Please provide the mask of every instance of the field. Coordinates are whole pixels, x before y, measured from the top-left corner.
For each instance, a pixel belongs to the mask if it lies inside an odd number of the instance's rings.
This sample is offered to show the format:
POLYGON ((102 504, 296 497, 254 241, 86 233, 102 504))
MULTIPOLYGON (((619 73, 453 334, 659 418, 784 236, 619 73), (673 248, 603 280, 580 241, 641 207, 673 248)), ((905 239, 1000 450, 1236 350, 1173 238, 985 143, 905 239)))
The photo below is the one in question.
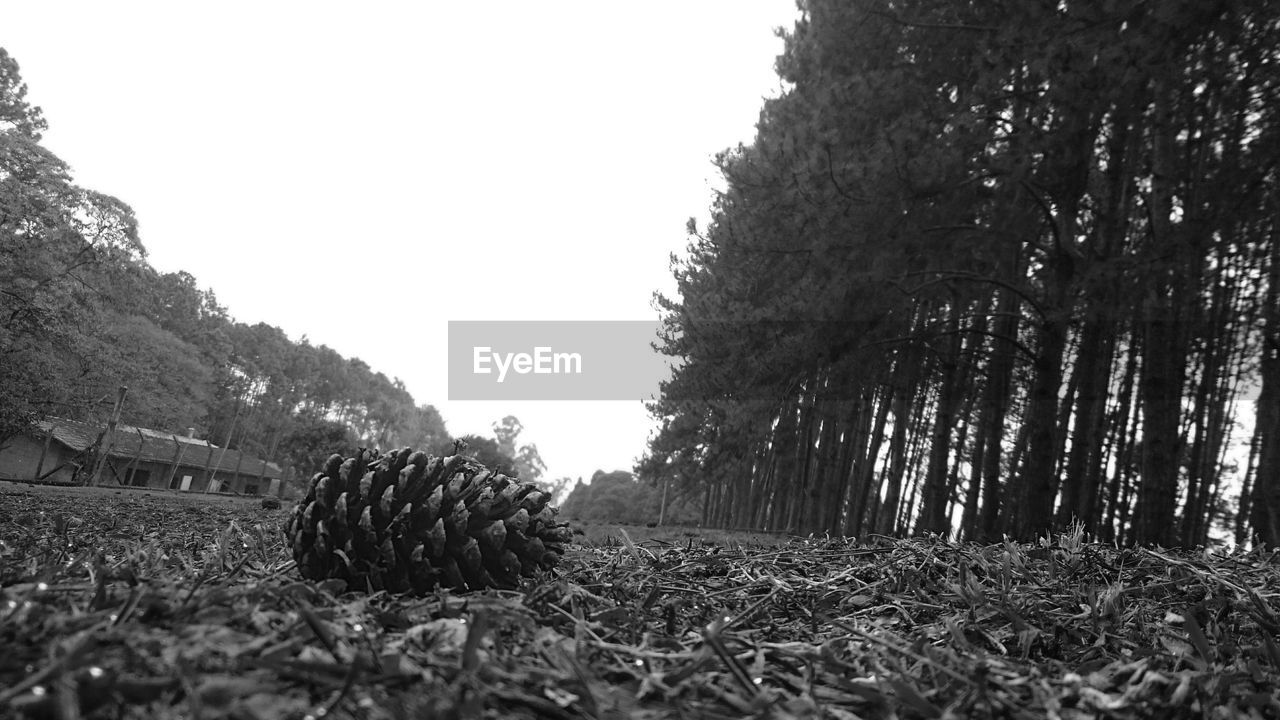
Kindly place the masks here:
POLYGON ((865 542, 667 528, 589 526, 558 569, 511 591, 405 597, 348 592, 333 581, 312 584, 297 576, 278 529, 290 508, 268 511, 247 499, 132 491, 67 489, 0 483, 0 709, 0 717, 79 718, 551 717, 556 718, 1051 718, 1280 717, 1279 558, 1261 551, 1229 555, 1099 547, 1070 534, 1032 544, 973 545, 935 538, 865 542))
POLYGON ((568 518, 572 525, 583 531, 582 544, 586 546, 617 547, 626 544, 627 540, 637 543, 650 543, 662 546, 687 546, 694 544, 701 546, 721 546, 733 548, 749 548, 772 547, 789 540, 788 536, 770 533, 723 530, 678 526, 653 527, 621 524, 597 523, 582 524, 568 518))

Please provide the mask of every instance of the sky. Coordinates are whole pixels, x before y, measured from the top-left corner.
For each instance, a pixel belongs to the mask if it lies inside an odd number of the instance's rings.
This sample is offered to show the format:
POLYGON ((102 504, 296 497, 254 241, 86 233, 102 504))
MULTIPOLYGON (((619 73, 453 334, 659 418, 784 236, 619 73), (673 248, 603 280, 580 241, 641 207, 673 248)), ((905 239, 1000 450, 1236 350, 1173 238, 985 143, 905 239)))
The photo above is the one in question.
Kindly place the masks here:
POLYGON ((712 162, 715 153, 752 138, 762 100, 781 91, 773 63, 783 46, 774 29, 792 26, 798 14, 793 0, 659 0, 645 3, 581 2, 396 3, 266 2, 48 2, 10 3, 0 36, 50 125, 43 144, 71 166, 78 184, 120 198, 134 209, 151 263, 162 271, 188 270, 241 322, 276 325, 292 338, 327 345, 405 383, 418 402, 439 407, 451 434, 489 434, 492 422, 516 415, 547 464, 547 477, 589 478, 595 470, 631 469, 655 426, 640 401, 449 402, 444 347, 450 320, 654 320, 653 292, 673 293, 669 256, 685 251, 687 218, 705 219, 719 180, 712 162))

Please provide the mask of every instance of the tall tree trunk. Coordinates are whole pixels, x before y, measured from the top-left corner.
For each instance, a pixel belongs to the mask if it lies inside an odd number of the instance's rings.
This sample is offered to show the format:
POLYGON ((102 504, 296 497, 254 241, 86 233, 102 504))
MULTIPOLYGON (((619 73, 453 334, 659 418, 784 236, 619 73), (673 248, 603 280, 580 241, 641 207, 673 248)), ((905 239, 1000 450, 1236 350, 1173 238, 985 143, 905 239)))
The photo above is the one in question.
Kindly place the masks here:
POLYGON ((1175 520, 1181 449, 1180 425, 1187 342, 1185 304, 1199 302, 1193 287, 1187 288, 1187 280, 1199 280, 1188 233, 1173 226, 1174 135, 1177 131, 1172 120, 1168 93, 1157 91, 1153 133, 1155 145, 1152 158, 1150 235, 1154 251, 1172 257, 1168 260, 1156 259, 1147 269, 1151 282, 1143 309, 1143 365, 1139 385, 1143 414, 1142 473, 1139 491, 1134 540, 1139 544, 1173 545, 1177 527, 1175 520))
POLYGON ((922 386, 913 406, 909 447, 909 457, 906 472, 908 494, 906 500, 901 506, 895 522, 894 534, 899 535, 908 532, 917 504, 917 497, 921 484, 921 469, 925 459, 929 433, 924 432, 924 416, 927 409, 933 406, 936 399, 932 397, 934 393, 926 386, 922 386))
POLYGON ((869 500, 878 497, 880 485, 877 479, 883 480, 883 475, 877 476, 875 470, 884 438, 885 429, 893 396, 892 390, 887 386, 878 386, 876 393, 876 413, 874 426, 870 434, 870 442, 865 453, 860 459, 861 464, 858 468, 858 478, 853 505, 850 512, 852 523, 848 533, 855 536, 861 536, 864 527, 874 530, 874 518, 869 500))
POLYGON ((983 496, 978 535, 984 541, 993 542, 999 539, 1002 495, 1001 469, 1005 420, 1010 406, 1011 387, 1017 349, 1015 343, 1019 325, 1018 300, 1014 293, 1006 290, 1001 293, 997 311, 998 316, 987 383, 983 390, 983 431, 987 444, 982 454, 981 481, 983 496))
POLYGON ((801 535, 812 531, 807 522, 807 514, 811 506, 810 492, 812 484, 811 475, 815 441, 813 434, 817 424, 816 395, 814 388, 815 382, 811 377, 801 398, 800 419, 798 432, 796 485, 796 489, 788 519, 788 527, 795 528, 801 535))
POLYGON ((1035 363, 1035 376, 1030 395, 1027 416, 1024 421, 1028 431, 1027 455, 1020 479, 1022 504, 1015 527, 1015 535, 1022 539, 1029 539, 1050 529, 1053 511, 1058 441, 1058 395, 1061 387, 1064 355, 1067 343, 1067 329, 1065 317, 1049 317, 1041 324, 1041 342, 1035 363))
POLYGON ((1114 325, 1109 321, 1095 314, 1085 326, 1076 356, 1077 400, 1071 442, 1063 474, 1062 499, 1058 514, 1057 525, 1064 527, 1074 520, 1080 521, 1091 535, 1094 531, 1094 505, 1097 493, 1097 474, 1089 470, 1102 450, 1101 446, 1105 438, 1105 410, 1111 374, 1112 349, 1114 341, 1114 325))
POLYGON ((775 461, 774 469, 775 501, 772 510, 774 519, 771 525, 774 529, 795 531, 790 523, 796 492, 796 464, 798 420, 798 410, 792 398, 785 398, 782 403, 778 420, 775 428, 773 445, 775 461))
POLYGON ((971 395, 965 401, 965 407, 959 411, 958 415, 960 426, 956 434, 955 445, 956 449, 951 462, 951 467, 948 473, 946 490, 947 504, 945 515, 947 519, 947 525, 945 532, 960 537, 961 527, 955 525, 954 520, 957 500, 960 504, 961 518, 967 508, 964 503, 966 498, 960 497, 958 492, 960 480, 960 468, 965 459, 964 449, 966 445, 971 427, 972 412, 976 397, 971 395))
POLYGON ((963 306, 953 301, 947 326, 949 335, 946 352, 939 364, 942 380, 930 442, 929 458, 922 493, 923 507, 915 527, 916 534, 932 532, 944 534, 950 531, 950 524, 946 514, 949 492, 947 477, 952 435, 955 423, 955 417, 960 398, 960 389, 962 337, 959 330, 959 321, 963 306))
POLYGON ((882 535, 894 535, 896 520, 907 463, 907 442, 910 423, 911 396, 915 393, 916 361, 917 355, 910 347, 901 349, 899 353, 903 358, 894 374, 892 409, 894 419, 889 448, 890 465, 883 504, 879 512, 875 531, 882 535))
POLYGON ((1250 522, 1254 539, 1271 548, 1280 547, 1280 238, 1273 238, 1270 249, 1266 303, 1264 307, 1264 332, 1260 373, 1262 385, 1257 404, 1256 422, 1258 443, 1258 459, 1250 500, 1250 522))
POLYGON ((1108 445, 1111 452, 1111 465, 1115 469, 1105 490, 1106 502, 1102 505, 1100 518, 1095 521, 1098 532, 1098 539, 1102 542, 1113 542, 1118 540, 1118 525, 1121 512, 1119 507, 1121 486, 1130 472, 1133 442, 1133 435, 1130 430, 1130 422, 1136 414, 1133 410, 1138 358, 1141 351, 1135 337, 1131 335, 1127 344, 1126 357, 1116 408, 1111 412, 1108 445))
POLYGON ((982 470, 987 443, 986 434, 987 426, 984 411, 980 409, 978 413, 976 432, 971 449, 969 480, 966 488, 960 529, 962 539, 973 540, 978 537, 978 513, 982 487, 982 470))

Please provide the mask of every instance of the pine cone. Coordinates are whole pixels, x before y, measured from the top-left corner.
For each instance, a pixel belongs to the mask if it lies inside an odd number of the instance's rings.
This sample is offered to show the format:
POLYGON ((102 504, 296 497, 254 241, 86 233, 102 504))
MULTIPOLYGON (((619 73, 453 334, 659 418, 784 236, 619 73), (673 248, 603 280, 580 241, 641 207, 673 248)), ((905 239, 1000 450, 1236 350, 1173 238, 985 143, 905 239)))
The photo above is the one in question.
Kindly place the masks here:
POLYGON ((556 523, 549 495, 531 484, 491 471, 478 461, 458 454, 441 458, 407 448, 382 455, 362 448, 355 457, 331 456, 312 480, 306 497, 295 506, 284 529, 300 572, 309 579, 341 578, 353 589, 427 593, 438 585, 461 590, 516 587, 521 576, 529 577, 556 564, 572 534, 566 523, 556 523))

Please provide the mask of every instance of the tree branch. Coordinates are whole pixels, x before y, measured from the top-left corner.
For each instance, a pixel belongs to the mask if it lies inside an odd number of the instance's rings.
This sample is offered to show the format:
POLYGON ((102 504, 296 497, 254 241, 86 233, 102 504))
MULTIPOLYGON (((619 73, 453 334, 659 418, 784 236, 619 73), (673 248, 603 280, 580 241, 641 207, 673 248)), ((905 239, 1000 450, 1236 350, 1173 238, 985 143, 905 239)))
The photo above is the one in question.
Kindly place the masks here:
POLYGON ((1044 319, 1048 316, 1040 302, 1028 292, 1010 282, 998 278, 965 271, 935 271, 915 273, 910 273, 904 277, 927 274, 942 276, 910 289, 906 288, 900 283, 895 283, 903 292, 909 295, 914 295, 924 289, 954 279, 959 279, 982 283, 992 284, 1010 291, 1029 304, 1040 318, 1044 319))
POLYGON ((996 32, 999 28, 995 26, 985 26, 956 23, 929 23, 904 19, 882 10, 868 10, 869 14, 879 16, 905 27, 928 29, 955 30, 977 32, 996 32))

